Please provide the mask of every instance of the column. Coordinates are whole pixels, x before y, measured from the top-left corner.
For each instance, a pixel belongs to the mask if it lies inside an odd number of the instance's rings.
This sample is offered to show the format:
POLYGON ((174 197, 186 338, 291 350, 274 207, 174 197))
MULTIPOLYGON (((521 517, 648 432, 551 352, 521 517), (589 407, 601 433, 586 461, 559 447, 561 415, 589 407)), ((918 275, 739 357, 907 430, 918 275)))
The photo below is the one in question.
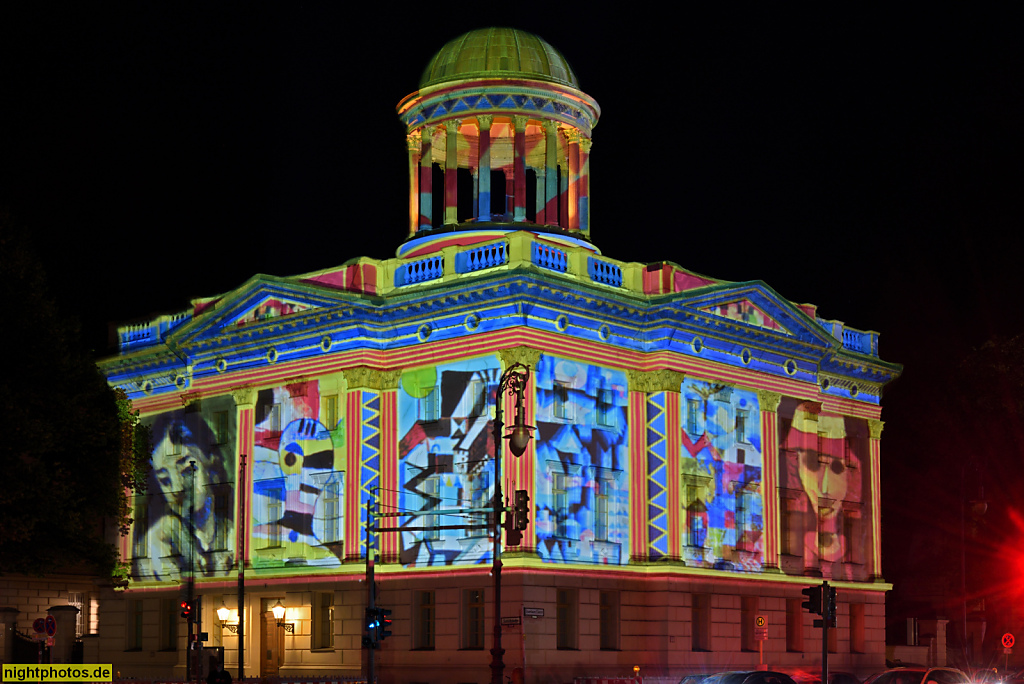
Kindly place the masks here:
POLYGON ((567 227, 571 230, 580 230, 579 203, 580 163, 580 145, 581 133, 575 129, 567 129, 565 132, 568 143, 568 161, 569 171, 567 204, 568 212, 568 222, 567 227))
POLYGON ((781 399, 781 394, 765 390, 757 390, 761 421, 762 468, 761 478, 763 553, 763 566, 766 571, 778 572, 781 547, 780 542, 781 531, 779 526, 780 514, 780 506, 778 482, 779 473, 778 452, 779 445, 777 412, 781 399))
POLYGON ((446 135, 445 166, 444 178, 445 186, 445 208, 444 225, 452 225, 458 222, 457 212, 458 208, 457 192, 458 148, 458 132, 462 122, 458 119, 445 122, 446 135))
POLYGON ((582 136, 579 142, 580 156, 579 203, 579 229, 585 235, 589 235, 590 230, 589 205, 589 159, 592 140, 582 136))
MULTIPOLYGON (((503 479, 511 484, 504 493, 508 497, 512 497, 515 489, 525 489, 529 492, 530 500, 529 526, 523 532, 522 544, 518 547, 503 548, 503 553, 512 552, 524 552, 533 553, 536 549, 536 540, 535 521, 537 513, 536 460, 536 444, 537 434, 535 431, 522 457, 516 459, 507 447, 508 441, 503 442, 502 452, 504 456, 502 464, 503 479)), ((517 361, 529 367, 531 374, 525 390, 524 419, 528 425, 536 425, 536 394, 535 373, 542 351, 523 346, 518 346, 513 348, 497 351, 501 362, 502 372, 517 361)), ((513 424, 515 416, 515 399, 506 395, 503 407, 506 428, 513 424)))
POLYGON ((869 575, 872 579, 881 580, 882 576, 881 565, 881 519, 880 496, 880 438, 884 425, 882 420, 868 420, 870 443, 870 476, 871 498, 871 553, 869 575))
POLYGON ((525 129, 526 131, 527 116, 513 116, 514 128, 514 160, 513 164, 514 190, 514 204, 513 221, 522 222, 526 220, 526 173, 525 169, 526 143, 525 129))
POLYGON ((544 217, 547 225, 559 225, 558 201, 559 195, 557 168, 557 125, 554 121, 544 120, 544 125, 546 144, 545 167, 545 190, 543 194, 545 201, 544 217))
POLYGON ((564 228, 568 228, 569 224, 568 215, 569 217, 569 172, 567 164, 567 159, 561 159, 559 165, 560 172, 558 201, 559 207, 559 218, 558 225, 564 228))
POLYGON ((478 154, 478 181, 479 185, 478 198, 478 209, 477 218, 481 221, 491 221, 491 163, 490 140, 490 129, 493 122, 493 115, 477 115, 477 120, 479 131, 478 154))
POLYGON ((535 168, 536 180, 535 223, 541 225, 545 225, 545 214, 546 200, 545 196, 546 184, 546 167, 535 168))
POLYGON ((474 217, 479 217, 480 213, 479 208, 479 167, 472 167, 471 171, 473 190, 473 196, 472 200, 473 214, 474 217))
POLYGON ((409 236, 414 235, 419 227, 419 173, 421 137, 419 130, 407 134, 407 145, 409 157, 409 180, 410 184, 409 201, 409 236))
POLYGON ((647 414, 645 384, 642 371, 626 371, 629 383, 628 402, 629 456, 629 506, 630 534, 629 553, 631 561, 647 561, 649 550, 648 520, 647 463, 647 414))
POLYGON ((426 126, 422 128, 421 137, 420 173, 419 190, 419 230, 430 230, 432 226, 432 138, 435 128, 426 126))
POLYGON ((252 502, 254 463, 254 432, 256 391, 251 387, 243 387, 232 390, 236 411, 236 462, 237 466, 235 491, 237 515, 236 520, 236 553, 246 567, 250 567, 251 549, 248 523, 252 520, 252 502), (246 457, 243 465, 242 455, 246 457))

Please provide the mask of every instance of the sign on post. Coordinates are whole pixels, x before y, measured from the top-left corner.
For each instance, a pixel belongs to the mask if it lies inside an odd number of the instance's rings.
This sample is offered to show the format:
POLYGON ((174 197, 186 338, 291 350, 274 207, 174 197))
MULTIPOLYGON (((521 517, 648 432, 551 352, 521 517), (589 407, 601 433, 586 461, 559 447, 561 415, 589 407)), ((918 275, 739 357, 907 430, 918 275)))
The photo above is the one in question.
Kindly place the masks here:
POLYGON ((1004 648, 1012 648, 1015 643, 1015 638, 1012 633, 1006 632, 1002 637, 1001 641, 1004 648))

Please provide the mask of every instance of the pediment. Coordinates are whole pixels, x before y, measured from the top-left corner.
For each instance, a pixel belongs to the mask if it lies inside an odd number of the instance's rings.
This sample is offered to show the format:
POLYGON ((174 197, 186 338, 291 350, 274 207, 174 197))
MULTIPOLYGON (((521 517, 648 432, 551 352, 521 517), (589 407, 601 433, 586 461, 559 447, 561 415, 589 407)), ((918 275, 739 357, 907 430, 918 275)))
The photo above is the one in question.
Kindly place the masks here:
POLYGON ((676 300, 683 306, 694 309, 705 315, 728 322, 743 328, 774 333, 825 346, 833 346, 834 340, 822 326, 809 316, 797 305, 783 298, 761 280, 742 283, 717 284, 698 291, 685 293, 691 296, 676 300))
POLYGON ((262 276, 257 276, 238 289, 221 298, 214 308, 203 311, 181 333, 183 341, 205 339, 235 333, 242 330, 305 314, 320 308, 332 307, 350 301, 351 296, 331 288, 262 276))

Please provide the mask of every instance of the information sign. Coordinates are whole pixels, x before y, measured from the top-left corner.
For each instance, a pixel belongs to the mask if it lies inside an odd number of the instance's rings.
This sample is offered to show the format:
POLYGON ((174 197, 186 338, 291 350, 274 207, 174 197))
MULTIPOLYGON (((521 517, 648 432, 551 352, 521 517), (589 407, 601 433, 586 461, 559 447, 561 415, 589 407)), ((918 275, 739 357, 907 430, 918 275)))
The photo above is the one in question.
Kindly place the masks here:
POLYGON ((758 615, 755 619, 755 626, 759 628, 762 627, 766 627, 767 623, 765 616, 758 615))
POLYGON ((501 617, 501 624, 504 626, 512 626, 521 624, 521 620, 519 616, 513 616, 509 617, 501 617))
POLYGON ((523 612, 524 616, 535 618, 542 617, 544 616, 544 608, 538 608, 524 607, 523 612))
POLYGON ((755 640, 759 641, 763 641, 767 640, 768 636, 768 627, 755 627, 754 634, 755 640))

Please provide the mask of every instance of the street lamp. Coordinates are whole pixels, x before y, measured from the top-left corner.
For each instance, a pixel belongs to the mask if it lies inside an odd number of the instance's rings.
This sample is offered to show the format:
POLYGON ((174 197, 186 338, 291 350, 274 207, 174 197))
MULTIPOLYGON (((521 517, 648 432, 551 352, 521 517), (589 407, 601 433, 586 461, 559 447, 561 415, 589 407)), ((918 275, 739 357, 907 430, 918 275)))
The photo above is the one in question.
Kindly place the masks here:
POLYGON ((238 629, 238 623, 229 623, 227 622, 230 616, 230 609, 228 609, 222 599, 222 606, 216 611, 218 618, 222 624, 222 628, 226 628, 232 633, 237 633, 238 629))
POLYGON ((517 361, 507 368, 501 376, 496 394, 493 433, 495 466, 494 479, 495 486, 494 499, 493 563, 494 595, 495 600, 492 657, 492 684, 504 684, 504 669, 501 624, 501 574, 500 545, 504 504, 501 486, 501 439, 509 439, 509 450, 517 457, 523 456, 535 427, 525 424, 524 401, 525 390, 530 374, 529 367, 517 361), (501 434, 504 427, 502 398, 505 393, 516 396, 516 410, 514 422, 508 434, 501 434))
POLYGON ((271 610, 277 622, 277 626, 283 628, 287 632, 294 633, 295 629, 295 624, 290 622, 284 622, 283 619, 285 615, 285 608, 281 603, 279 599, 275 606, 273 606, 271 610))

